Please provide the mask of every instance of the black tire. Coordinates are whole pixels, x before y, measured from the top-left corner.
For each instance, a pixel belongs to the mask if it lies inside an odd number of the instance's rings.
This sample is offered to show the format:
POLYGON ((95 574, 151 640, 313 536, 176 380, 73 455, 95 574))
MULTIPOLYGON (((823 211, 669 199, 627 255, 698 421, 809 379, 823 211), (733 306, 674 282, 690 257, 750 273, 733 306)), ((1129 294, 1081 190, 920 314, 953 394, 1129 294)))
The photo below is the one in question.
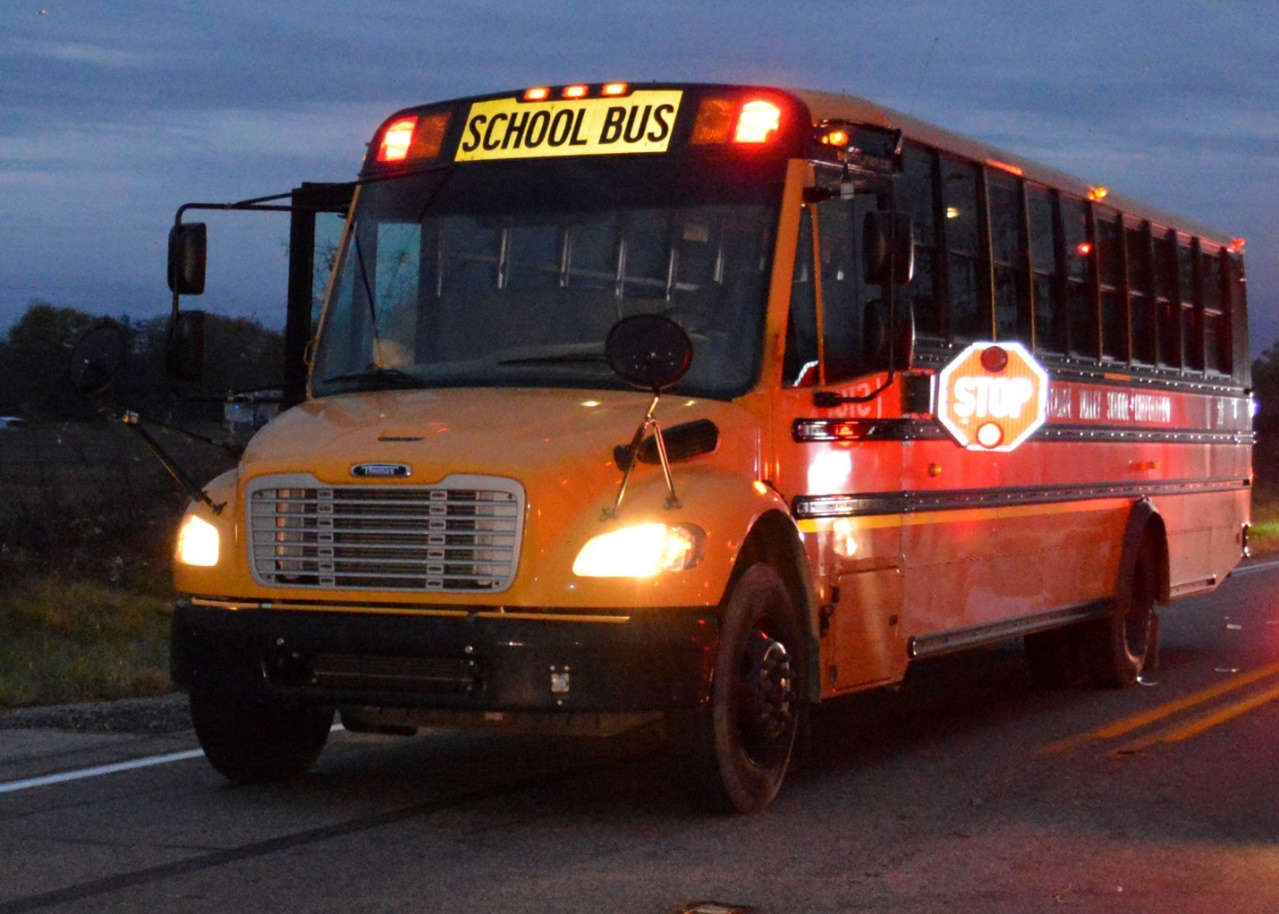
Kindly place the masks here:
POLYGON ((190 694, 191 717, 199 743, 211 765, 226 778, 237 783, 257 783, 289 779, 301 776, 313 765, 327 741, 333 718, 333 709, 287 709, 232 694, 193 688, 190 694))
POLYGON ((1130 575, 1121 573, 1113 611, 1108 617, 1084 624, 1081 631, 1083 653, 1093 683, 1102 687, 1123 688, 1135 684, 1143 673, 1154 669, 1158 655, 1157 582, 1157 552, 1149 537, 1143 537, 1134 557, 1130 575))
POLYGON ((708 705, 683 719, 672 746, 679 786, 697 803, 719 812, 755 813, 770 805, 782 783, 792 755, 801 717, 801 704, 795 688, 799 669, 800 627, 789 593, 777 572, 765 564, 750 566, 735 583, 725 605, 708 705))

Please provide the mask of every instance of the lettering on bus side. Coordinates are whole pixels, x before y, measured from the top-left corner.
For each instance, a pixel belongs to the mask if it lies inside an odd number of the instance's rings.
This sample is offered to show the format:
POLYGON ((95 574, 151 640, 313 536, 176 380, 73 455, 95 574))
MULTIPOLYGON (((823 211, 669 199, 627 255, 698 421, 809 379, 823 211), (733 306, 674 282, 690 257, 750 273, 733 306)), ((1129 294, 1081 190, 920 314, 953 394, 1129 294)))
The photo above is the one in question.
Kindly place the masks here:
POLYGON ((456 156, 456 161, 466 161, 588 155, 666 152, 672 136, 682 92, 677 90, 636 91, 625 99, 589 99, 543 103, 526 103, 513 98, 474 103, 468 115, 456 156))

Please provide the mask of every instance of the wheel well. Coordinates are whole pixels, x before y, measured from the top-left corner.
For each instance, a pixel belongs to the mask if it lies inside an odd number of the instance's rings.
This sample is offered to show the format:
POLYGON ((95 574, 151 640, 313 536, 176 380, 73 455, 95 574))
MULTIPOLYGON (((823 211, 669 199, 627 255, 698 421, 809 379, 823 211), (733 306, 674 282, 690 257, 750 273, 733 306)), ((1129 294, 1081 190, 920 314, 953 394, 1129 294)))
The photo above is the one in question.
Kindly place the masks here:
POLYGON ((780 576, 800 617, 804 638, 800 659, 806 699, 815 703, 820 697, 820 678, 816 662, 819 652, 817 612, 806 553, 798 537, 792 519, 778 511, 769 511, 758 519, 743 544, 725 590, 724 599, 731 592, 738 579, 751 565, 762 562, 772 567, 780 576))
POLYGON ((1135 561, 1136 551, 1147 545, 1154 550, 1156 565, 1157 603, 1168 604, 1170 597, 1170 568, 1166 526, 1162 517, 1148 500, 1143 499, 1134 505, 1125 535, 1123 562, 1135 561))

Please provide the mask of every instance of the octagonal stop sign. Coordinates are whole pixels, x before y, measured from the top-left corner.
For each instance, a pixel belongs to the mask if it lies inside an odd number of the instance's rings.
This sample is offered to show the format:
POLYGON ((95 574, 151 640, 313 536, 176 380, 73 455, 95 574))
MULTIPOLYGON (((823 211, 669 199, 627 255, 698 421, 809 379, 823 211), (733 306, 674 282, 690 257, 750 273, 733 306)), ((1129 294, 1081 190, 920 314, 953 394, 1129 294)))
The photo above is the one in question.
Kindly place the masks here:
POLYGON ((1027 439, 1045 421, 1049 386, 1047 373, 1020 343, 973 343, 938 374, 938 419, 962 447, 979 451, 1011 451, 1027 439))

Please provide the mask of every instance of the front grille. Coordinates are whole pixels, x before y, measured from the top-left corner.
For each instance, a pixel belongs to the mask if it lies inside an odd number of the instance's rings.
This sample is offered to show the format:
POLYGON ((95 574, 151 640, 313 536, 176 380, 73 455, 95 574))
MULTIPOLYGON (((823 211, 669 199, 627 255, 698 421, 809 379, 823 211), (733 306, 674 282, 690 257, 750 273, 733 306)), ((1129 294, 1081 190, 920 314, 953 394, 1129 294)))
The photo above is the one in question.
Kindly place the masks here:
POLYGON ((517 566, 523 513, 523 490, 516 482, 496 477, 452 476, 435 486, 371 485, 325 486, 311 477, 265 477, 250 484, 248 494, 248 542, 253 573, 265 585, 347 589, 477 593, 496 593, 509 588, 517 566))

